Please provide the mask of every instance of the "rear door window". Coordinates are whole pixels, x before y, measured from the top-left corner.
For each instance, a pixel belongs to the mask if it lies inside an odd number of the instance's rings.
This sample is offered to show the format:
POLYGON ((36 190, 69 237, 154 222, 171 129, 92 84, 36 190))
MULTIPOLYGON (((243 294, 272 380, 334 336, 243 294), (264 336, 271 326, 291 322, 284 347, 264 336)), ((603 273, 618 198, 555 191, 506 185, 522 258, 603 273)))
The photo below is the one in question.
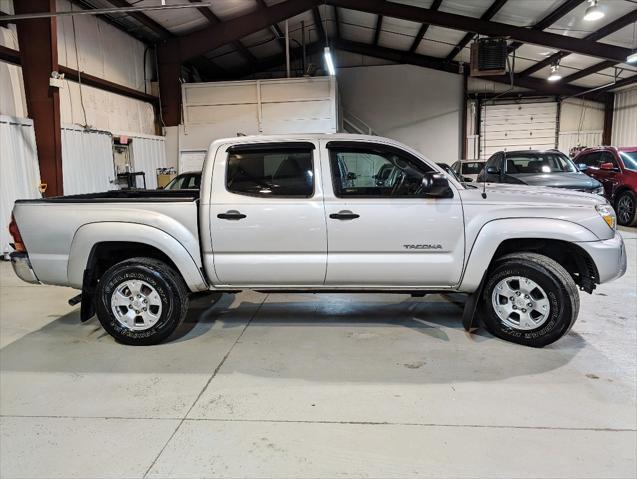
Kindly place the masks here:
POLYGON ((229 152, 226 175, 226 185, 229 192, 245 195, 267 197, 312 197, 314 189, 313 147, 284 147, 280 149, 272 148, 250 148, 243 150, 239 148, 233 149, 229 152))

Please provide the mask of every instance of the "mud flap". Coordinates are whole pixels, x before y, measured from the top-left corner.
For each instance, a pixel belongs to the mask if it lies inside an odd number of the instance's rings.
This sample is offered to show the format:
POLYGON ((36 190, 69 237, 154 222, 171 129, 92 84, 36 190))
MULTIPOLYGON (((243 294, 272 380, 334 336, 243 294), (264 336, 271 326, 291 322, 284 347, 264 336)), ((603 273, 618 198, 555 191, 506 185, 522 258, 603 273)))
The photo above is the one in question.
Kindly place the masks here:
POLYGON ((83 277, 83 286, 81 296, 81 301, 80 318, 81 322, 86 322, 93 316, 96 314, 95 300, 96 286, 93 279, 93 269, 85 269, 83 277))
POLYGON ((485 273, 476 291, 468 296, 467 300, 464 307, 462 320, 464 329, 471 334, 472 329, 477 329, 479 323, 474 321, 475 316, 478 304, 480 300, 486 280, 487 274, 485 273))

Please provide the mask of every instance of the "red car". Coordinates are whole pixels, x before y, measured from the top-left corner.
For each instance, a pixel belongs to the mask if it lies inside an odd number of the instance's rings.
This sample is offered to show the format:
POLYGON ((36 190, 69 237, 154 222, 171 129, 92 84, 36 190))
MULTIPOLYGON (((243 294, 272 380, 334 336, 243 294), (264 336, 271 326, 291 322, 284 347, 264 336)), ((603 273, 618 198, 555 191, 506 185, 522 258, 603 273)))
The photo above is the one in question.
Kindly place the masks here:
POLYGON ((606 197, 612 204, 617 214, 617 220, 620 225, 629 226, 637 224, 637 147, 617 147, 604 146, 582 150, 573 160, 580 170, 601 182, 604 187, 606 197))

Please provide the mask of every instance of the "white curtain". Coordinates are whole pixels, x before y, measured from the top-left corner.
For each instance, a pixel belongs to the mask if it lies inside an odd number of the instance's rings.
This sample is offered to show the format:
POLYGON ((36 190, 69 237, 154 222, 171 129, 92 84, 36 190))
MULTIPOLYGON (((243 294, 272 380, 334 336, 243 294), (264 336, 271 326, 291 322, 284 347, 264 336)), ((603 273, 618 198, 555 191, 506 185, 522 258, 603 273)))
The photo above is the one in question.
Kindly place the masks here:
POLYGON ((0 251, 1 256, 12 251, 8 244, 13 241, 8 232, 7 226, 10 222, 11 212, 16 199, 28 199, 41 197, 39 191, 40 175, 33 123, 30 119, 12 117, 0 115, 0 251))
POLYGON ((80 127, 70 126, 63 126, 61 131, 62 141, 62 156, 64 195, 99 192, 115 189, 114 180, 114 170, 112 146, 112 137, 110 133, 86 130, 80 127))
MULTIPOLYGON (((145 136, 132 136, 132 142, 133 162, 135 171, 143 171, 145 174, 147 189, 157 189, 156 168, 167 167, 167 163, 165 151, 165 138, 160 136, 145 136)), ((141 180, 139 180, 137 186, 142 188, 141 180)))

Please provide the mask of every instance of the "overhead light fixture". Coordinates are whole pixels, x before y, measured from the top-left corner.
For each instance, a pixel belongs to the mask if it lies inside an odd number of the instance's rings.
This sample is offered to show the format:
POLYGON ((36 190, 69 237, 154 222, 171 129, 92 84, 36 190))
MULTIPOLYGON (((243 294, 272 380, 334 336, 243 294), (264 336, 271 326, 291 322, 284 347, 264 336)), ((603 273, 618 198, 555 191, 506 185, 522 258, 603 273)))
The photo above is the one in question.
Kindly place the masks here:
POLYGON ((554 82, 558 81, 562 79, 562 77, 559 72, 559 65, 557 64, 553 64, 555 65, 551 65, 551 72, 548 78, 549 83, 550 82, 554 82))
POLYGON ((585 14, 583 18, 586 21, 595 21, 602 18, 606 15, 598 5, 598 0, 588 0, 590 4, 585 10, 585 14))
POLYGON ((637 63, 637 52, 633 52, 632 54, 628 55, 627 60, 626 58, 627 63, 637 63))
POLYGON ((330 76, 334 76, 335 74, 335 69, 331 53, 329 47, 325 47, 324 50, 324 58, 328 72, 330 76))

